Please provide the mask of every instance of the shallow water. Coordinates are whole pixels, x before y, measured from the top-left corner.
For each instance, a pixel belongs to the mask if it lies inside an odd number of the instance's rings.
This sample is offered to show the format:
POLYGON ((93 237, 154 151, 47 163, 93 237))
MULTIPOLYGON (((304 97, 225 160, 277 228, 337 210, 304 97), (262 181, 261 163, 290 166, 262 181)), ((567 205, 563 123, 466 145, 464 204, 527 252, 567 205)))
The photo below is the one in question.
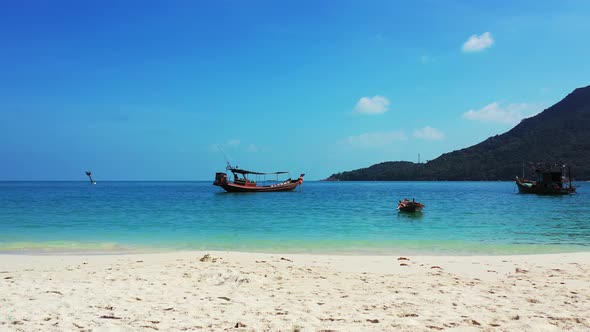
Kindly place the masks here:
POLYGON ((338 253, 344 254, 365 253, 376 254, 393 253, 458 254, 512 254, 590 251, 590 207, 587 190, 590 184, 581 182, 576 195, 554 197, 518 194, 514 182, 305 182, 299 191, 278 193, 230 194, 208 182, 99 182, 96 186, 85 182, 0 182, 0 252, 87 252, 187 250, 191 249, 278 252, 338 253), (398 213, 395 208, 398 199, 413 198, 427 205, 421 214, 398 213))

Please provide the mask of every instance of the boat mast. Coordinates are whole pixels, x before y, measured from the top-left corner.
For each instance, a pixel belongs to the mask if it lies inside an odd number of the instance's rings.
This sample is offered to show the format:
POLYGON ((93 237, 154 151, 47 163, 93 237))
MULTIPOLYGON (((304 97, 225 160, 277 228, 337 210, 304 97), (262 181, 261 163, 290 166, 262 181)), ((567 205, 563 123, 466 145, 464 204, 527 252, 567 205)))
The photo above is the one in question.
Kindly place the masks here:
POLYGON ((216 145, 217 147, 223 155, 225 160, 227 164, 226 169, 228 170, 232 168, 232 167, 230 163, 226 154, 219 144, 216 145))

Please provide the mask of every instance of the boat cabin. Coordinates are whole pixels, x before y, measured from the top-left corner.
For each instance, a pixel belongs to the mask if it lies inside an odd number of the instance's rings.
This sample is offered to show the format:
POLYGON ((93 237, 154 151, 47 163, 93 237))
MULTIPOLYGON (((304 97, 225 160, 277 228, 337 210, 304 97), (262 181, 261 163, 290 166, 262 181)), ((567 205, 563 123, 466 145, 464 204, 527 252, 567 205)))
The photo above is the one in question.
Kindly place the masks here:
POLYGON ((227 182, 227 176, 225 172, 217 172, 216 175, 215 179, 213 184, 216 185, 220 186, 220 185, 228 183, 227 182))
POLYGON ((563 186, 562 179, 562 172, 548 171, 537 172, 538 177, 537 182, 537 186, 548 188, 557 186, 560 188, 564 187, 563 186))

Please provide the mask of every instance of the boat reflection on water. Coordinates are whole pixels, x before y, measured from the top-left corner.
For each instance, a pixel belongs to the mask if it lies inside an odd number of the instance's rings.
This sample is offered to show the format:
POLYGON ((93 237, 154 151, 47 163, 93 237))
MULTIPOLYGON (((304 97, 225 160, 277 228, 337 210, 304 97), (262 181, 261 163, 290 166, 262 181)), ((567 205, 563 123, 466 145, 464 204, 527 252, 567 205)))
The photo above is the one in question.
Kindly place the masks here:
POLYGON ((397 217, 399 220, 406 221, 410 222, 421 221, 424 215, 424 213, 397 213, 397 217))

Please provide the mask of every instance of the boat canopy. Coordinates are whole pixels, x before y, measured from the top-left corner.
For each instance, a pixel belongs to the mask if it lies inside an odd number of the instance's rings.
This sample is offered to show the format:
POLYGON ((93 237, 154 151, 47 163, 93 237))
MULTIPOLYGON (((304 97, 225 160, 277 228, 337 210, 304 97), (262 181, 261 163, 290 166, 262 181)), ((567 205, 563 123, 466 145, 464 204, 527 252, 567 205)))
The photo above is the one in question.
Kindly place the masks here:
POLYGON ((269 173, 252 171, 236 168, 229 168, 227 169, 233 173, 242 174, 267 175, 283 174, 287 174, 290 173, 285 171, 275 172, 267 172, 269 173))

